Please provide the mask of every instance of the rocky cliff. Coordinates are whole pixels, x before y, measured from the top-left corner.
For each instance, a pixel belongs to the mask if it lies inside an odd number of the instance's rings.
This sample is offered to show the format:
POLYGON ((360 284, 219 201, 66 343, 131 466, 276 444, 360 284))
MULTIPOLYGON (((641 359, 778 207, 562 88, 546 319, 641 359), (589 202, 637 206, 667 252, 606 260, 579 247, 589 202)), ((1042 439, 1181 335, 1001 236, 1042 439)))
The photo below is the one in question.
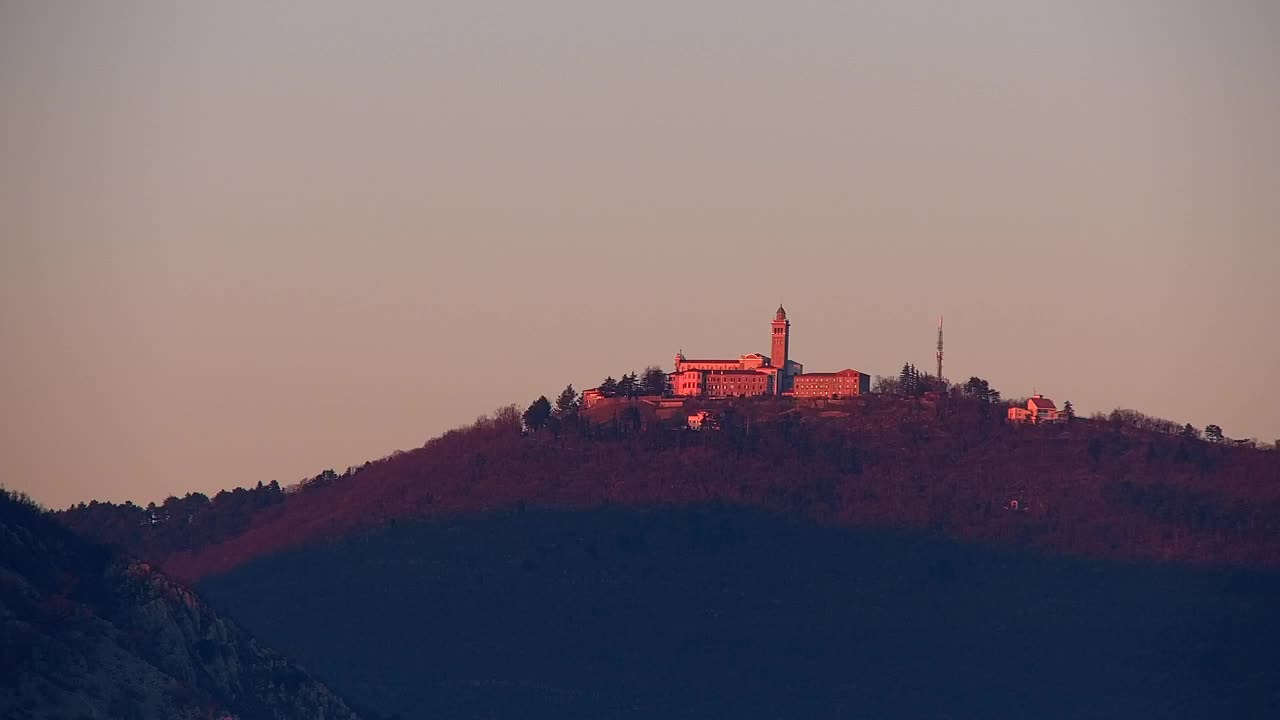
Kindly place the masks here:
POLYGON ((247 632, 218 615, 194 594, 145 563, 125 559, 64 529, 39 509, 8 494, 0 493, 0 716, 7 718, 134 718, 349 719, 357 717, 343 701, 300 668, 255 641, 247 632))

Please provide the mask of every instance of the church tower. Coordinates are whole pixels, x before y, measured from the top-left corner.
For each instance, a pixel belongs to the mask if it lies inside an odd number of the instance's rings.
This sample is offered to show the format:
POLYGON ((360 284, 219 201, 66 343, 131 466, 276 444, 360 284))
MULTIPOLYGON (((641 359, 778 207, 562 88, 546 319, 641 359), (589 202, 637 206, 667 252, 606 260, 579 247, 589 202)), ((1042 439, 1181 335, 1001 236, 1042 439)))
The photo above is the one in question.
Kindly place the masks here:
POLYGON ((780 389, 783 389, 782 374, 786 373, 786 367, 789 356, 789 333, 790 323, 787 319, 785 309, 780 305, 771 326, 772 331, 771 340, 771 364, 779 370, 780 389))

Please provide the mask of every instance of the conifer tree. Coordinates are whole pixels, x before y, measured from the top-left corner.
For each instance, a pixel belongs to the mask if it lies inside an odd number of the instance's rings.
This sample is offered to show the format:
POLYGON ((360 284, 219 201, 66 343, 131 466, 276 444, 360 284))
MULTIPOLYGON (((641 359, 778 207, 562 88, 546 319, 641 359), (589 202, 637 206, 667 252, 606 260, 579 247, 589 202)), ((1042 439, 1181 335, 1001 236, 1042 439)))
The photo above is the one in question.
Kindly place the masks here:
POLYGON ((523 415, 523 420, 526 427, 531 431, 535 432, 544 427, 551 416, 552 410, 550 402, 546 396, 541 396, 532 403, 523 415))
POLYGON ((577 414, 579 407, 579 401, 577 393, 571 384, 564 389, 555 402, 554 415, 559 418, 565 418, 577 414))
POLYGON ((666 372, 659 367, 654 366, 649 366, 645 370, 641 378, 640 384, 644 395, 667 395, 669 390, 666 372))
POLYGON ((969 379, 964 386, 964 393, 968 396, 982 401, 986 403, 998 403, 1000 400, 1000 393, 990 387, 989 383, 984 379, 974 376, 969 379))
POLYGON ((901 394, 910 396, 915 394, 916 384, 916 374, 913 366, 908 363, 904 363, 899 378, 899 385, 898 389, 901 394))
POLYGON ((636 396, 638 388, 637 389, 638 382, 635 372, 624 374, 617 384, 617 392, 618 396, 626 398, 631 398, 636 396))
POLYGON ((609 398, 615 397, 618 393, 618 382, 611 376, 607 376, 600 384, 598 389, 602 397, 609 398))

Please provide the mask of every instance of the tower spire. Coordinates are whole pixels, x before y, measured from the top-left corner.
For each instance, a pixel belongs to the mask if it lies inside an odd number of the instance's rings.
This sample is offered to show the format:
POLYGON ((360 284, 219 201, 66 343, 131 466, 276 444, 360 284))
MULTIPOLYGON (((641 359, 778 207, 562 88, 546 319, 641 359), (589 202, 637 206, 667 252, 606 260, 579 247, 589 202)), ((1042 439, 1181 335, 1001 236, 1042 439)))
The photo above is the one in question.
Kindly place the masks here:
POLYGON ((790 322, 787 317, 784 307, 780 304, 771 325, 771 351, 770 362, 777 370, 774 392, 780 395, 789 388, 790 377, 788 373, 789 345, 789 334, 790 322))
POLYGON ((940 384, 943 379, 943 349, 944 345, 943 340, 943 317, 940 315, 938 326, 937 351, 936 357, 937 361, 937 377, 940 384))

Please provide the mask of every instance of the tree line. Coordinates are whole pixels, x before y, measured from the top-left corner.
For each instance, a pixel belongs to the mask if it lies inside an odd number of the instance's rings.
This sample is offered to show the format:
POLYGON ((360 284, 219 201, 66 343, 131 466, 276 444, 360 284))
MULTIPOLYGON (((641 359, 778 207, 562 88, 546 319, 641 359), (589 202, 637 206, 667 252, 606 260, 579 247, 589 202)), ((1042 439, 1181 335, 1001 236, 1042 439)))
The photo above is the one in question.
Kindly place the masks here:
MULTIPOLYGON (((580 424, 581 396, 571 384, 564 388, 554 402, 545 395, 540 396, 531 403, 521 416, 525 430, 529 432, 538 432, 546 428, 558 436, 563 430, 575 428, 580 424)), ((633 371, 623 374, 619 380, 609 375, 596 387, 602 397, 634 399, 643 396, 670 396, 671 388, 666 372, 658 366, 648 366, 641 375, 633 371)))
POLYGON ((623 374, 620 379, 614 379, 611 375, 606 377, 597 388, 602 397, 609 398, 615 397, 632 398, 643 396, 665 396, 671 394, 671 388, 667 378, 667 373, 661 368, 657 366, 648 366, 640 376, 633 372, 623 374))
POLYGON ((581 397, 571 383, 558 395, 554 404, 544 395, 534 400, 521 416, 526 432, 536 432, 549 427, 557 436, 566 425, 574 425, 580 422, 581 397))

